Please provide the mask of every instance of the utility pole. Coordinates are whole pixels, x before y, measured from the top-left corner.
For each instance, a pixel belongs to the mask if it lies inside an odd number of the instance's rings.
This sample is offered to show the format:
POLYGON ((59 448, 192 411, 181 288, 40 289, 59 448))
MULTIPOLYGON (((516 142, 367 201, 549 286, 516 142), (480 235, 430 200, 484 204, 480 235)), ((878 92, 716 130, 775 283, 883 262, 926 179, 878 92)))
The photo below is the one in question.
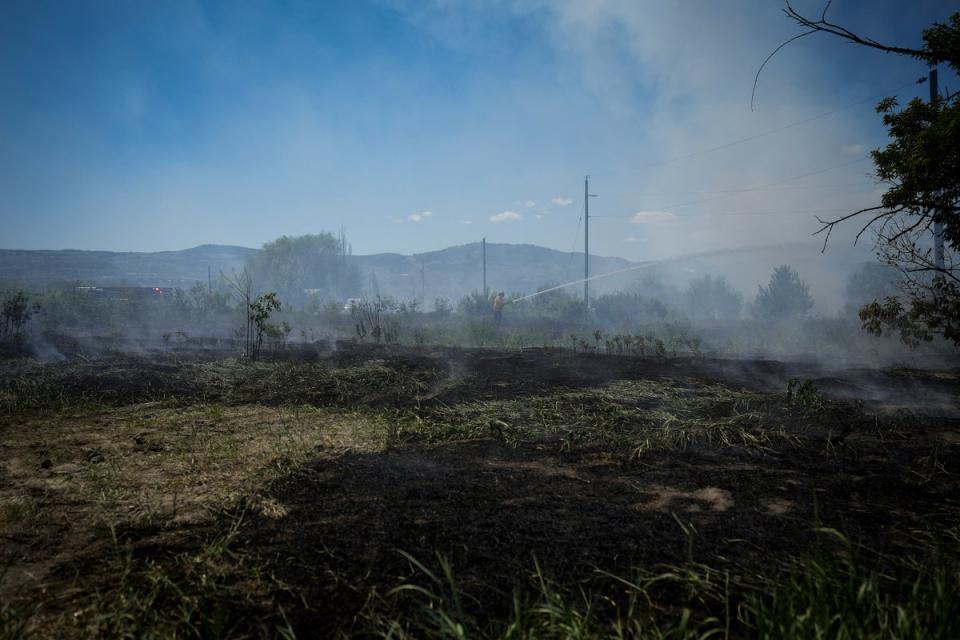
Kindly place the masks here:
POLYGON ((209 264, 207 269, 208 273, 208 293, 212 293, 212 285, 211 268, 209 264))
POLYGON ((486 240, 484 236, 481 243, 482 247, 482 256, 483 278, 483 288, 484 298, 488 297, 487 275, 486 254, 486 240))
POLYGON ((584 243, 584 297, 585 307, 589 309, 589 176, 586 175, 584 185, 584 226, 585 230, 584 243))
MULTIPOLYGON (((938 222, 934 222, 934 260, 936 268, 942 271, 944 268, 944 249, 942 224, 938 222)), ((931 107, 935 107, 939 99, 938 90, 938 76, 937 69, 934 65, 929 72, 930 98, 931 107)), ((933 213, 935 216, 936 212, 934 209, 933 213)))
POLYGON ((589 198, 598 196, 589 193, 589 175, 585 177, 584 186, 584 226, 585 230, 584 245, 584 298, 585 306, 589 309, 589 214, 589 198))
POLYGON ((420 273, 421 271, 421 293, 422 309, 425 309, 426 305, 425 294, 425 258, 421 255, 420 273))

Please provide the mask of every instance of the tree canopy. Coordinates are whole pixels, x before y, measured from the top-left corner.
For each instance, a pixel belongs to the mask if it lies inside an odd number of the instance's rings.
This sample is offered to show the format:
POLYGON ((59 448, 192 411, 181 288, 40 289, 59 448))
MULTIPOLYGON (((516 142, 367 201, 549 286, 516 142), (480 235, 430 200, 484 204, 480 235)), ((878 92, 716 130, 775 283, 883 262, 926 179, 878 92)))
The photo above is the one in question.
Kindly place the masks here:
MULTIPOLYGON (((960 272, 955 258, 960 241, 960 92, 938 93, 931 100, 913 99, 902 107, 895 97, 884 98, 877 106, 890 137, 886 147, 872 151, 876 177, 887 187, 878 204, 831 220, 821 220, 825 246, 835 225, 866 215, 866 220, 857 237, 869 229, 875 233, 880 260, 899 269, 901 295, 884 297, 862 307, 860 315, 864 328, 878 334, 888 330, 898 331, 905 342, 912 344, 940 335, 960 346, 960 272), (932 240, 935 226, 940 224, 945 249, 942 261, 937 259, 932 240)), ((935 23, 923 31, 921 47, 906 47, 884 44, 830 21, 827 17, 831 2, 827 2, 818 20, 795 11, 788 0, 785 13, 806 30, 775 50, 796 39, 816 33, 826 33, 855 44, 917 59, 931 66, 945 64, 960 74, 960 12, 952 14, 945 24, 935 23)))
POLYGON ((683 300, 685 311, 691 318, 705 320, 734 320, 739 318, 743 302, 743 296, 729 285, 723 276, 714 277, 709 274, 701 278, 690 282, 683 295, 683 300))
POLYGON ((760 286, 752 308, 752 314, 760 320, 777 321, 800 318, 806 315, 814 305, 814 301, 809 292, 809 286, 801 280, 798 273, 787 265, 781 265, 775 269, 767 286, 760 286))
POLYGON ((362 285, 359 270, 350 261, 350 249, 343 232, 336 236, 330 233, 323 233, 296 237, 284 236, 265 244, 260 252, 250 258, 247 265, 256 287, 259 291, 274 291, 286 304, 301 306, 314 297, 322 299, 344 299, 358 294, 362 285))

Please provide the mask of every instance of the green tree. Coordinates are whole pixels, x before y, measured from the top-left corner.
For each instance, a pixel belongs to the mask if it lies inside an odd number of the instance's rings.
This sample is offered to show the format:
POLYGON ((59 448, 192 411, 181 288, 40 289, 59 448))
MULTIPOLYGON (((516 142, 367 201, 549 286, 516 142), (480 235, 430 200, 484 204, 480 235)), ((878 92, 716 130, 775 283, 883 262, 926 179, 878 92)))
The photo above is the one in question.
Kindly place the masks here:
MULTIPOLYGON (((864 328, 877 334, 887 330, 899 331, 904 342, 915 344, 939 334, 960 346, 960 329, 957 310, 960 306, 960 275, 955 257, 960 237, 960 91, 938 95, 931 102, 915 98, 902 108, 895 97, 884 98, 877 107, 890 137, 887 146, 872 152, 877 178, 887 186, 879 204, 830 220, 821 220, 825 246, 837 224, 862 216, 868 216, 857 237, 869 229, 876 233, 880 259, 900 270, 902 295, 875 300, 861 308, 860 315, 864 328), (946 249, 943 264, 938 264, 930 245, 932 226, 941 225, 946 249)), ((786 14, 807 30, 787 42, 815 33, 826 33, 855 44, 913 58, 931 66, 945 64, 960 74, 960 13, 953 13, 946 24, 936 23, 923 31, 921 48, 885 45, 828 20, 829 1, 818 19, 802 15, 787 2, 786 14)))
MULTIPOLYGON (((596 296, 592 301, 593 311, 597 319, 609 327, 613 327, 619 330, 629 330, 641 324, 648 324, 665 320, 669 313, 669 309, 657 299, 643 296, 636 293, 618 292, 596 296)), ((579 308, 583 309, 582 299, 577 298, 576 302, 579 308)))
POLYGON ((478 290, 474 290, 459 301, 457 307, 459 313, 474 317, 484 317, 489 316, 492 312, 492 306, 495 294, 491 291, 483 292, 478 290))
POLYGON ((203 319, 213 315, 226 313, 228 309, 228 303, 229 295, 224 291, 211 289, 208 285, 198 282, 186 292, 187 302, 190 308, 196 315, 197 319, 203 319))
POLYGON ((719 321, 732 320, 739 318, 743 303, 743 296, 729 285, 723 276, 714 277, 706 274, 703 278, 691 281, 683 294, 683 303, 684 309, 688 316, 693 319, 719 321))
POLYGON ((26 335, 26 331, 30 318, 39 310, 39 304, 35 301, 31 303, 29 295, 21 289, 3 299, 1 314, 3 323, 0 327, 2 331, 2 338, 11 339, 16 342, 22 342, 26 335))
POLYGON ((814 305, 814 299, 810 296, 808 285, 800 279, 799 274, 786 264, 776 267, 767 286, 761 286, 752 307, 752 314, 759 319, 769 321, 778 321, 801 318, 807 314, 814 305))
MULTIPOLYGON (((553 318, 566 322, 575 322, 584 319, 588 316, 588 311, 583 304, 583 300, 570 290, 565 288, 557 289, 555 283, 547 283, 537 289, 537 295, 524 302, 522 307, 511 308, 512 316, 523 311, 532 312, 537 316, 553 318)), ((510 300, 520 296, 511 295, 506 298, 510 300)))
POLYGON ((308 303, 311 297, 343 299, 359 295, 362 285, 360 272, 350 259, 351 249, 342 231, 338 236, 328 233, 323 233, 296 237, 284 236, 265 244, 262 249, 251 257, 246 265, 254 279, 262 289, 276 292, 282 299, 295 306, 300 307, 308 303))
POLYGON ((876 300, 862 307, 859 313, 864 329, 880 336, 884 331, 898 331, 902 341, 912 346, 931 341, 935 335, 941 335, 956 345, 960 344, 960 289, 953 283, 941 277, 935 277, 927 290, 927 296, 913 296, 909 301, 909 306, 905 307, 898 297, 888 297, 881 301, 876 300))
POLYGON ((239 308, 243 310, 244 318, 244 325, 241 331, 244 339, 244 356, 248 357, 252 356, 254 344, 254 324, 252 314, 252 304, 254 300, 254 285, 253 278, 248 268, 244 267, 240 272, 233 271, 230 275, 220 274, 222 278, 237 300, 239 308))
POLYGON ((864 262, 852 272, 848 276, 845 288, 845 294, 848 305, 853 305, 858 309, 865 304, 871 301, 897 295, 900 291, 898 286, 899 270, 889 265, 877 262, 864 262))
POLYGON ((284 325, 273 325, 268 322, 274 312, 282 310, 282 305, 275 292, 270 292, 260 295, 249 305, 248 316, 255 329, 253 346, 250 354, 253 359, 257 359, 262 349, 264 336, 279 337, 289 333, 289 328, 284 325))

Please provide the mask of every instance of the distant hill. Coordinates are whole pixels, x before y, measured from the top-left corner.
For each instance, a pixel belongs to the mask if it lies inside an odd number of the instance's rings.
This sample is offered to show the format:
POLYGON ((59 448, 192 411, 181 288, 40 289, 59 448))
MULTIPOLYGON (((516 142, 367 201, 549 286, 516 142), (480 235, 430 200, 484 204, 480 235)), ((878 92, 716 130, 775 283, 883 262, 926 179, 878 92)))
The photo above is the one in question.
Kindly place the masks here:
MULTIPOLYGON (((29 286, 75 281, 99 285, 118 284, 149 286, 190 286, 199 281, 205 282, 209 268, 213 275, 241 268, 248 257, 256 253, 258 249, 220 245, 204 245, 185 250, 156 252, 121 252, 66 250, 0 250, 0 281, 14 282, 29 286)), ((382 294, 406 298, 421 297, 421 283, 426 284, 427 300, 439 297, 457 299, 474 289, 482 289, 481 245, 476 243, 410 256, 388 253, 351 257, 364 275, 364 287, 372 292, 374 280, 382 294), (423 280, 420 271, 421 263, 425 268, 423 280)), ((511 291, 531 291, 546 283, 557 283, 578 277, 582 270, 583 257, 532 245, 491 244, 487 246, 489 287, 511 291)), ((623 268, 632 264, 623 258, 592 257, 592 268, 600 272, 623 268)))
MULTIPOLYGON (((146 253, 66 250, 0 250, 0 281, 14 282, 33 287, 56 282, 79 281, 88 284, 187 287, 207 279, 208 267, 213 275, 242 268, 245 260, 259 250, 236 246, 204 245, 185 250, 146 253)), ((758 285, 766 283, 775 265, 790 264, 810 285, 819 313, 831 313, 843 305, 842 295, 848 274, 870 255, 860 251, 832 251, 822 255, 815 246, 795 244, 724 251, 698 257, 664 261, 591 283, 591 290, 600 293, 615 290, 629 290, 653 274, 667 285, 682 287, 690 280, 707 274, 722 275, 750 301, 756 293, 758 285)), ((404 299, 424 297, 428 304, 441 297, 455 302, 471 291, 482 289, 482 250, 479 242, 411 256, 387 253, 351 257, 363 274, 364 293, 390 295, 404 299)), ((583 254, 563 252, 528 244, 487 244, 487 282, 490 289, 510 292, 532 292, 547 284, 560 284, 582 277, 583 254)), ((591 256, 591 274, 602 274, 635 267, 638 263, 615 257, 591 256)), ((569 289, 579 295, 581 284, 569 289)))
POLYGON ((125 252, 62 250, 0 250, 0 281, 10 281, 30 286, 61 282, 79 281, 87 284, 189 287, 198 281, 207 282, 208 266, 213 275, 241 268, 247 258, 258 250, 243 247, 210 244, 179 251, 145 252, 125 252))
MULTIPOLYGON (((361 270, 366 274, 365 287, 372 292, 375 283, 381 292, 404 298, 421 298, 421 288, 428 303, 441 296, 454 302, 470 292, 483 289, 482 247, 479 242, 411 256, 396 254, 378 254, 354 257, 361 270), (421 264, 425 270, 421 280, 421 264)), ((503 244, 487 243, 487 283, 492 290, 508 292, 532 292, 547 284, 558 284, 582 277, 583 265, 583 254, 570 254, 530 244, 503 244)), ((594 256, 590 259, 593 273, 602 273, 622 269, 635 264, 622 258, 594 256)))
MULTIPOLYGON (((650 289, 642 284, 654 277, 668 286, 682 288, 691 280, 707 275, 722 276, 749 301, 755 296, 759 285, 767 283, 774 268, 785 263, 793 267, 810 286, 819 313, 832 313, 844 305, 843 295, 848 274, 872 256, 861 250, 834 250, 821 254, 817 244, 786 244, 773 246, 727 250, 697 257, 662 261, 647 265, 614 257, 591 256, 591 276, 628 269, 622 274, 591 281, 591 291, 598 294, 617 290, 650 289)), ((482 290, 482 249, 479 242, 411 256, 383 254, 355 257, 362 271, 366 273, 365 289, 373 291, 374 279, 381 292, 404 298, 421 298, 421 286, 429 303, 439 296, 454 301, 473 290, 482 290), (425 266, 422 283, 420 264, 425 266)), ((545 285, 565 283, 583 277, 583 252, 567 253, 533 245, 491 244, 487 246, 487 279, 490 289, 511 292, 532 292, 545 285)), ((583 285, 577 284, 567 290, 579 295, 583 285)))

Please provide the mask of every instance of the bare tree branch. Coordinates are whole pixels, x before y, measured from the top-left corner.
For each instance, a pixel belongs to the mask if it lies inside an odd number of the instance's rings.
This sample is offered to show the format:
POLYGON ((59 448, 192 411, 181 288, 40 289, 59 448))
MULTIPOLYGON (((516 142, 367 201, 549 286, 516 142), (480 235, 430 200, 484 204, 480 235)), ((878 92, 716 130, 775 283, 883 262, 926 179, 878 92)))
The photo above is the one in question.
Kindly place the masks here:
POLYGON ((823 220, 818 215, 815 219, 823 226, 811 235, 817 235, 825 231, 827 231, 821 253, 824 253, 830 236, 834 227, 838 224, 857 216, 867 212, 881 210, 885 208, 881 205, 865 208, 842 216, 833 220, 823 220))
POLYGON ((929 52, 919 49, 892 46, 883 44, 871 38, 861 36, 837 24, 827 21, 826 16, 833 0, 827 0, 819 20, 806 17, 795 10, 789 0, 785 0, 786 7, 783 12, 807 30, 786 40, 774 49, 766 58, 756 72, 751 95, 750 110, 754 110, 755 96, 760 74, 769 61, 783 48, 794 41, 814 33, 823 32, 837 36, 850 42, 886 52, 907 55, 929 61, 930 57, 929 52))
POLYGON ((754 112, 754 105, 756 90, 761 72, 769 61, 783 48, 794 41, 817 32, 817 30, 810 30, 792 37, 779 45, 765 59, 756 72, 751 95, 750 106, 750 110, 754 112))
POLYGON ((884 218, 889 219, 889 217, 896 212, 884 212, 875 216, 862 227, 855 237, 854 244, 856 245, 863 233, 867 231, 867 229, 872 228, 873 224, 879 220, 884 218))
POLYGON ((887 219, 878 235, 879 251, 878 256, 883 262, 895 266, 904 277, 905 290, 916 296, 921 296, 930 289, 930 280, 925 278, 918 279, 914 276, 929 273, 938 274, 960 285, 960 272, 951 252, 947 252, 945 265, 940 268, 933 259, 932 247, 921 247, 918 243, 918 236, 927 233, 932 221, 928 218, 909 225, 902 219, 887 219), (896 227, 891 234, 885 234, 887 224, 896 227))
POLYGON ((909 226, 903 229, 894 235, 887 239, 888 243, 895 242, 905 235, 912 232, 926 222, 924 229, 929 228, 932 221, 928 214, 924 214, 919 217, 917 221, 909 226))
POLYGON ((814 20, 802 15, 794 9, 789 0, 786 0, 786 8, 784 12, 801 26, 807 29, 828 33, 840 37, 853 43, 887 52, 916 57, 926 60, 929 56, 928 52, 920 49, 892 46, 883 44, 871 38, 861 36, 841 26, 826 20, 826 13, 832 3, 828 1, 819 20, 814 20))

